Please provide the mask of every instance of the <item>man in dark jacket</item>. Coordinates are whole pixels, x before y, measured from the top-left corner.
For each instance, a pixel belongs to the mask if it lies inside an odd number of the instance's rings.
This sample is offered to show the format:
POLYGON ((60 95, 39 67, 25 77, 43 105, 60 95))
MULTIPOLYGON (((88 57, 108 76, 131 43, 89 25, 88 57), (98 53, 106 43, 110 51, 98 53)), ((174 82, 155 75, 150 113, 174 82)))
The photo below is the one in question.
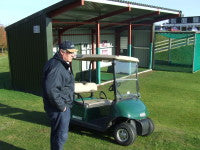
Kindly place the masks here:
POLYGON ((74 57, 74 52, 78 51, 74 48, 74 47, 73 43, 69 41, 65 41, 59 45, 59 52, 56 53, 53 58, 52 58, 48 61, 44 67, 43 74, 43 96, 44 108, 50 120, 51 124, 51 136, 50 140, 51 146, 51 150, 62 150, 63 146, 66 141, 68 137, 68 129, 70 118, 70 109, 72 106, 74 90, 74 78, 72 72, 71 74, 69 63, 73 61, 72 60, 74 57))

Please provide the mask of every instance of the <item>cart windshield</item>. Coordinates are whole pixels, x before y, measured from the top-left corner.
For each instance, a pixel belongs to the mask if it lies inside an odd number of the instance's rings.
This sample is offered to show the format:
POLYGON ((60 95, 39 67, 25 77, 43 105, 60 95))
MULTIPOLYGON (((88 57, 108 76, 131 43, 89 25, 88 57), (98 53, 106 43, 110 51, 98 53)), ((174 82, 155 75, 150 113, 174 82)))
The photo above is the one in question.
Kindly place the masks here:
POLYGON ((138 67, 137 63, 133 62, 126 62, 116 61, 115 68, 116 85, 117 95, 117 99, 128 99, 137 98, 139 96, 138 93, 138 86, 137 73, 138 67))

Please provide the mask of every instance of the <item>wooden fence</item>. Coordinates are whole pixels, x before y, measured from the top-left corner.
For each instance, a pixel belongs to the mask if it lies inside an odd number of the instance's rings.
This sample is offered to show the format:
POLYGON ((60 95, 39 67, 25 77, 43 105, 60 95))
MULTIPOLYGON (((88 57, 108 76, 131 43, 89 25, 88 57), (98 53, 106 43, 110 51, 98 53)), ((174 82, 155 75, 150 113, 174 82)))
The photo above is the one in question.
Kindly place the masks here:
POLYGON ((177 48, 183 46, 191 45, 194 44, 194 37, 189 37, 191 38, 177 39, 173 39, 169 38, 169 39, 157 42, 154 44, 154 52, 156 53, 164 51, 168 51, 168 50, 177 48))

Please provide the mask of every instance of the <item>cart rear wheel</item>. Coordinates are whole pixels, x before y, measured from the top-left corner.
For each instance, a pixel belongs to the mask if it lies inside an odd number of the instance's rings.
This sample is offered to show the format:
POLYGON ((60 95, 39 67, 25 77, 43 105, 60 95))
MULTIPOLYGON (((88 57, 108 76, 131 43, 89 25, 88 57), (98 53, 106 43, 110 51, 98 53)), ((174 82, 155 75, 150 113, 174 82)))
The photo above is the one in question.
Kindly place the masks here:
POLYGON ((131 124, 127 123, 122 123, 118 125, 115 128, 114 133, 114 137, 118 144, 126 146, 130 145, 135 141, 136 137, 137 133, 136 135, 136 130, 131 124))

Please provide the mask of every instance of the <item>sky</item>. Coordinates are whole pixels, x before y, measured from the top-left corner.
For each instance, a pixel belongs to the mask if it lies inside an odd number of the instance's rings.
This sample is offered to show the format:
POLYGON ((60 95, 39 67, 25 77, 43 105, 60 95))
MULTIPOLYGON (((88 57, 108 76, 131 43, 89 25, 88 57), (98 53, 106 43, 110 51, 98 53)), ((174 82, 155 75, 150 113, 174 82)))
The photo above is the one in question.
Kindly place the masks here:
MULTIPOLYGON (((7 26, 16 22, 36 12, 37 12, 62 0, 0 0, 0 24, 7 26)), ((180 10, 181 10, 185 17, 186 16, 200 16, 199 1, 200 0, 188 0, 190 1, 182 0, 130 0, 137 3, 139 3, 146 4, 156 6, 173 9, 180 10)))

